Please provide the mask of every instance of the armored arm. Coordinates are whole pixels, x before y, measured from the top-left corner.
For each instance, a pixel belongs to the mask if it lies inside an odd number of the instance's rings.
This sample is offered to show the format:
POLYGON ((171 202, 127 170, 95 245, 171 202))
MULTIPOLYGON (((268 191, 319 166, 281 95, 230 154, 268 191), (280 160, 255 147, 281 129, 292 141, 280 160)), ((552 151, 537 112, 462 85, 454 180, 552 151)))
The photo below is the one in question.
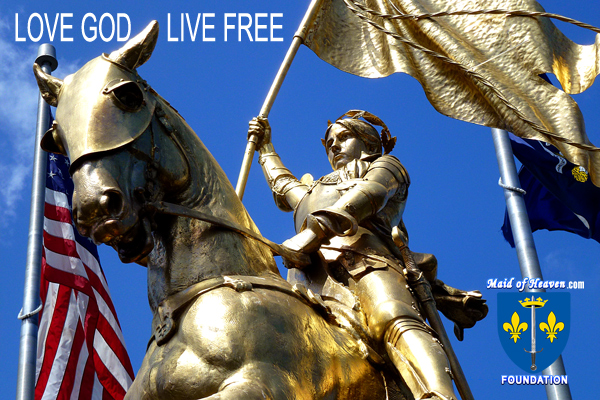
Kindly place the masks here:
POLYGON ((399 196, 401 200, 405 200, 408 192, 408 187, 410 183, 408 174, 398 159, 393 156, 385 155, 373 161, 361 179, 350 180, 345 183, 349 187, 337 202, 331 206, 323 209, 323 213, 329 210, 333 212, 338 212, 343 211, 347 213, 359 223, 364 220, 376 214, 383 209, 390 199, 395 196, 399 196))
POLYGON ((358 225, 364 220, 380 212, 392 197, 397 196, 397 200, 401 201, 405 200, 410 182, 409 177, 404 167, 394 156, 385 155, 373 161, 362 178, 350 180, 339 184, 339 190, 344 191, 341 197, 332 205, 315 211, 308 215, 305 224, 304 230, 293 238, 283 244, 295 250, 310 252, 317 250, 322 243, 335 236, 346 236, 353 235, 358 229, 358 225))
POLYGON ((277 206, 284 211, 293 211, 308 189, 308 187, 302 183, 285 167, 271 142, 270 127, 267 120, 254 118, 249 124, 249 135, 254 134, 261 138, 258 148, 259 156, 259 163, 261 166, 267 182, 272 191, 277 206))

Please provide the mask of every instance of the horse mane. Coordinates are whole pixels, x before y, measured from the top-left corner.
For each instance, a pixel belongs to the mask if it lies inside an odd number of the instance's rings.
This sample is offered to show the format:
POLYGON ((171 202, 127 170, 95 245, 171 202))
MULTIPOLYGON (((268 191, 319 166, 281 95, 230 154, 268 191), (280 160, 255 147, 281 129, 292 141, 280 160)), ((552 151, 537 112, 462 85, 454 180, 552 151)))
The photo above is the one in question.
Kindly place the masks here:
MULTIPOLYGON (((171 137, 188 162, 189 170, 189 183, 183 191, 175 195, 179 204, 194 209, 202 210, 218 217, 232 221, 258 233, 259 231, 237 195, 231 183, 222 168, 194 131, 187 123, 184 118, 169 102, 152 89, 150 89, 157 101, 155 119, 159 113, 159 121, 165 134, 171 137)), ((249 264, 255 264, 259 259, 261 266, 271 273, 279 274, 271 250, 264 245, 252 239, 243 238, 244 244, 244 257, 249 264)), ((197 225, 204 225, 207 230, 211 225, 195 220, 189 220, 184 224, 197 225)), ((232 235, 232 239, 237 240, 241 238, 238 233, 228 232, 222 234, 232 235)), ((231 246, 238 247, 232 243, 231 246)))

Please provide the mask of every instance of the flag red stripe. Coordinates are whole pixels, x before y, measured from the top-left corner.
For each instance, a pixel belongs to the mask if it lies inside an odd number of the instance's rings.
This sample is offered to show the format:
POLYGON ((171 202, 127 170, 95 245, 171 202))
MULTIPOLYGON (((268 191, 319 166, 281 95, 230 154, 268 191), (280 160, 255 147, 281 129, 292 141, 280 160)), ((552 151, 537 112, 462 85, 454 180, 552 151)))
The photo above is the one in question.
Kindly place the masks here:
POLYGON ((71 289, 67 287, 60 287, 58 292, 55 306, 53 312, 53 316, 46 339, 44 359, 43 359, 39 377, 36 384, 35 397, 36 399, 41 397, 46 387, 57 352, 68 310, 71 289))
MULTIPOLYGON (((57 277, 61 276, 66 280, 64 284, 71 285, 78 285, 70 287, 76 287, 78 290, 83 291, 90 296, 94 295, 90 288, 94 287, 101 296, 115 316, 117 314, 109 294, 106 290, 102 282, 92 269, 83 264, 88 277, 87 279, 68 273, 65 275, 61 274, 52 280, 61 278, 57 277), (73 277, 73 279, 69 279, 69 275, 73 277)), ((45 247, 54 252, 68 257, 79 258, 75 242, 69 240, 65 240, 51 235, 44 231, 44 242, 45 247)))
POLYGON ((56 253, 66 256, 75 258, 79 258, 75 242, 54 236, 51 235, 45 231, 43 233, 44 243, 44 247, 56 253))
POLYGON ((110 310, 115 319, 120 330, 120 325, 116 317, 117 314, 112 301, 110 294, 106 291, 99 278, 88 266, 84 264, 84 266, 88 276, 88 279, 91 285, 98 293, 102 298, 110 310))
POLYGON ((57 221, 68 223, 70 224, 72 220, 70 210, 62 207, 56 206, 45 202, 44 217, 57 221))
POLYGON ((87 359, 84 367, 84 371, 80 390, 78 400, 92 400, 93 388, 94 384, 95 372, 93 358, 90 353, 87 359))
MULTIPOLYGON (((94 288, 99 295, 100 295, 116 319, 116 311, 109 294, 105 290, 105 289, 97 275, 88 267, 84 264, 82 264, 87 274, 88 278, 87 278, 67 272, 61 269, 50 267, 46 269, 45 275, 48 280, 73 287, 91 297, 95 297, 94 288)), ((117 319, 117 325, 120 326, 117 319)), ((50 247, 49 250, 54 251, 50 247)))
POLYGON ((104 338, 107 343, 121 362, 123 366, 129 375, 129 376, 133 381, 134 375, 133 370, 131 365, 127 356, 127 351, 124 345, 120 340, 117 335, 112 328, 107 320, 101 315, 98 320, 97 329, 104 338))
POLYGON ((68 286, 82 292, 91 297, 93 297, 93 291, 90 284, 88 280, 83 277, 76 275, 71 274, 62 270, 58 269, 48 266, 44 274, 45 278, 52 282, 58 283, 62 285, 68 286))
POLYGON ((69 355, 69 360, 67 364, 60 389, 61 394, 64 393, 66 400, 70 400, 70 396, 73 390, 74 382, 78 366, 79 358, 85 337, 81 323, 78 321, 70 354, 69 355))
POLYGON ((96 352, 94 350, 94 363, 98 377, 98 378, 103 385, 106 391, 116 400, 122 400, 126 392, 121 385, 114 377, 106 367, 96 352))
POLYGON ((101 296, 116 319, 116 311, 108 293, 105 291, 98 278, 91 270, 84 265, 85 269, 88 274, 89 280, 81 276, 72 274, 63 270, 51 267, 46 268, 45 276, 48 280, 73 287, 91 297, 95 297, 94 289, 101 296))
MULTIPOLYGON (((40 299, 42 299, 42 306, 41 310, 39 314, 41 320, 41 316, 44 312, 45 308, 45 303, 47 296, 48 291, 49 283, 46 279, 43 278, 43 273, 42 271, 42 275, 40 278, 40 299)), ((42 260, 41 271, 45 270, 46 263, 45 256, 45 251, 43 247, 42 248, 42 260)))
POLYGON ((109 392, 105 390, 103 393, 102 398, 102 400, 115 400, 110 394, 109 392))

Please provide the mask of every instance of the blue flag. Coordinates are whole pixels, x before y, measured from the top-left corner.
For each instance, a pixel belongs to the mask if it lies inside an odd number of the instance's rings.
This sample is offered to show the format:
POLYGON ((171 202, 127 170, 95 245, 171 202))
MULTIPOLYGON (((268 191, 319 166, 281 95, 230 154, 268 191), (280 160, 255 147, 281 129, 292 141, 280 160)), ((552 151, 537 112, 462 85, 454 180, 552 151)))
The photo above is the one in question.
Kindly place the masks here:
MULTIPOLYGON (((539 141, 523 139, 509 134, 514 154, 523 165, 519 173, 521 187, 527 192, 524 198, 532 230, 562 230, 575 233, 585 238, 590 238, 600 242, 600 189, 592 183, 586 170, 567 161, 554 146, 539 141)), ((514 241, 507 212, 502 229, 503 235, 510 245, 514 248, 514 241)))

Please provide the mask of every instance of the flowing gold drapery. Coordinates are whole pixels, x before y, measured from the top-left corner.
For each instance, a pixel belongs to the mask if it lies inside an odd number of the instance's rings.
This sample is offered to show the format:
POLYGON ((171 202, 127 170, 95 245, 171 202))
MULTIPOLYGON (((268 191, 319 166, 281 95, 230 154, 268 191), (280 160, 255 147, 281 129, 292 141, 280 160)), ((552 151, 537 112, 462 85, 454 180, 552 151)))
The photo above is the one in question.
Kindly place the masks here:
POLYGON ((532 0, 368 0, 324 0, 321 10, 305 41, 306 45, 325 61, 346 72, 369 78, 384 77, 396 72, 404 72, 414 77, 421 83, 430 102, 440 113, 464 121, 508 130, 523 138, 542 140, 556 146, 570 161, 587 169, 593 182, 600 187, 600 150, 589 141, 579 107, 569 95, 582 92, 590 86, 600 71, 600 34, 593 45, 579 45, 568 39, 548 18, 499 14, 462 15, 417 19, 393 19, 384 15, 420 15, 444 11, 477 10, 521 10, 543 12, 541 5, 532 0), (552 72, 561 83, 564 91, 550 84, 538 75, 552 72))

